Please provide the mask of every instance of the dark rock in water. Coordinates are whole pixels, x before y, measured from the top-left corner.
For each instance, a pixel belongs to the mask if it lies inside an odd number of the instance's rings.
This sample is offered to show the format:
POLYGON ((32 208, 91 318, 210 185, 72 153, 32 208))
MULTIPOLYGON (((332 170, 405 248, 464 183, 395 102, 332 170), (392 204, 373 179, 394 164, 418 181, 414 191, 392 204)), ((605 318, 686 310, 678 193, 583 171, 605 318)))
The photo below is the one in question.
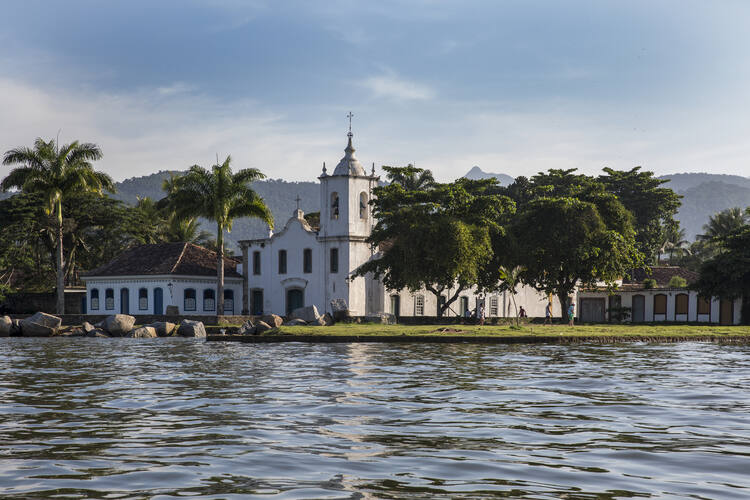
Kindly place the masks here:
POLYGON ((134 338, 157 338, 157 331, 154 327, 148 326, 143 326, 133 330, 127 334, 127 337, 134 338))
POLYGON ((202 322, 185 319, 181 322, 177 332, 178 335, 184 337, 206 337, 206 332, 204 324, 202 322))
POLYGON ((128 315, 120 314, 116 314, 107 317, 103 323, 102 328, 112 336, 118 337, 122 337, 128 334, 133 329, 135 322, 135 317, 128 315))
POLYGON ((238 329, 236 333, 239 335, 251 335, 256 333, 256 326, 249 320, 248 320, 238 329))
POLYGON ((264 332, 272 329, 272 327, 268 324, 263 321, 260 321, 256 324, 255 329, 255 334, 260 334, 264 332))
POLYGON ((273 327, 280 327, 283 323, 283 318, 275 314, 269 314, 267 315, 263 315, 260 319, 264 322, 273 327))
POLYGON ((13 327, 13 322, 9 316, 0 316, 0 337, 6 337, 10 336, 12 327, 13 327))
POLYGON ((12 320, 12 324, 10 332, 10 336, 13 337, 17 337, 22 336, 21 328, 20 325, 20 321, 17 319, 12 320))
POLYGON ((82 327, 83 331, 87 333, 96 328, 91 324, 88 322, 83 322, 82 327))
POLYGON ((107 332, 101 329, 97 328, 94 329, 87 332, 86 332, 85 336, 90 338, 94 337, 103 338, 109 338, 110 336, 107 332))
POLYGON ((175 332, 177 326, 175 323, 167 322, 155 322, 145 326, 153 327, 156 330, 157 336, 161 337, 172 336, 175 332))
POLYGON ((64 333, 63 332, 63 336, 74 337, 85 337, 87 333, 84 329, 80 328, 72 328, 72 329, 64 333))
POLYGON ((56 335, 60 327, 62 322, 61 318, 41 312, 38 312, 30 317, 22 320, 19 323, 22 335, 26 337, 47 337, 56 335))

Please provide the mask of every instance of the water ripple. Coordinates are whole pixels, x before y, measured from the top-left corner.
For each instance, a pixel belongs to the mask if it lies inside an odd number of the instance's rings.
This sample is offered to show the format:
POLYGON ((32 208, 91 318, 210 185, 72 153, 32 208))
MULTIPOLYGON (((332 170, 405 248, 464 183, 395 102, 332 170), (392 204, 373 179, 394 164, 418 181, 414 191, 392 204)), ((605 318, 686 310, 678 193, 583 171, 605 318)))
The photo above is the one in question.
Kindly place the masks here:
POLYGON ((191 496, 218 498, 471 498, 504 497, 590 499, 619 498, 748 498, 750 444, 749 347, 692 343, 671 345, 493 346, 472 345, 304 344, 252 345, 210 343, 184 339, 30 339, 0 339, 0 489, 2 498, 172 498, 191 496))

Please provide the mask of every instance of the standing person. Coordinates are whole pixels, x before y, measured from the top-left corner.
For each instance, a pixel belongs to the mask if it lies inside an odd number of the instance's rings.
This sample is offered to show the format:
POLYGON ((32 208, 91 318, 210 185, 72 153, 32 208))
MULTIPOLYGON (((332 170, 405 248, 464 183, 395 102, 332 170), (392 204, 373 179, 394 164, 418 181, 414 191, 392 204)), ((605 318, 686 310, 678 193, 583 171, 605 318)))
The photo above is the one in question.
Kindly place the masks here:
POLYGON ((569 306, 568 311, 569 326, 573 327, 574 325, 575 305, 576 304, 572 301, 571 301, 569 306))
POLYGON ((549 300, 545 308, 545 318, 544 325, 552 325, 552 304, 549 300))
POLYGON ((484 325, 485 317, 484 303, 480 303, 478 310, 477 316, 479 321, 479 325, 482 326, 484 325))
POLYGON ((521 318, 526 318, 527 316, 527 314, 523 306, 520 307, 519 316, 521 318))

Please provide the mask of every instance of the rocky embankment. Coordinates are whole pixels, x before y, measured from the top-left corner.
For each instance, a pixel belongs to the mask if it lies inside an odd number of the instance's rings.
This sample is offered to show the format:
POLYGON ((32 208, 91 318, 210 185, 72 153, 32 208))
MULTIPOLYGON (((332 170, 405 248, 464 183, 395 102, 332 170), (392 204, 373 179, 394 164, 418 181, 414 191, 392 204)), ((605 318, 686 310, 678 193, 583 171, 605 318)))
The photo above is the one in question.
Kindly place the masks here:
MULTIPOLYGON (((126 337, 130 338, 183 337, 206 337, 206 326, 200 321, 183 319, 178 323, 163 321, 142 325, 136 325, 136 317, 119 313, 109 316, 99 323, 93 324, 86 322, 79 326, 62 326, 62 318, 42 312, 38 312, 27 318, 18 320, 5 316, 0 317, 0 337, 16 336, 29 337, 126 337)), ((295 310, 286 321, 280 316, 274 314, 264 315, 253 321, 247 321, 239 327, 222 328, 222 332, 237 335, 259 335, 282 326, 309 325, 325 326, 334 324, 333 318, 330 314, 320 315, 314 305, 295 310)))

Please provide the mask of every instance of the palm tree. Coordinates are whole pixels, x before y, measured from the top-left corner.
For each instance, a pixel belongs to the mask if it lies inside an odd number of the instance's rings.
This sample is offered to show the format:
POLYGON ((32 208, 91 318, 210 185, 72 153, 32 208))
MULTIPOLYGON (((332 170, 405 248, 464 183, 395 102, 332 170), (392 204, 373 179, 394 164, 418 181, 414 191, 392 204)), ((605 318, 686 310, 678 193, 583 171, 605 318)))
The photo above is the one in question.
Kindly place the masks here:
POLYGON ((747 223, 750 217, 750 213, 743 212, 738 206, 733 208, 729 208, 715 214, 709 218, 709 222, 703 226, 704 234, 698 235, 698 239, 703 240, 717 241, 724 238, 734 231, 739 229, 747 223))
POLYGON ((273 218, 269 209, 255 191, 250 187, 251 183, 265 177, 259 170, 251 168, 233 173, 230 166, 231 158, 229 155, 223 163, 213 165, 211 172, 197 165, 193 165, 185 175, 170 180, 167 201, 178 219, 204 217, 217 223, 217 234, 216 247, 218 251, 217 272, 217 314, 223 314, 224 294, 224 231, 231 231, 233 220, 240 217, 252 217, 261 219, 273 228, 273 218))
POLYGON ((103 190, 114 192, 114 184, 109 175, 95 171, 91 162, 102 158, 102 153, 97 145, 89 143, 81 144, 77 141, 61 146, 53 139, 46 141, 37 137, 33 148, 23 147, 12 149, 6 152, 3 159, 3 165, 23 165, 12 170, 0 184, 0 188, 4 191, 15 188, 25 192, 41 194, 45 203, 45 211, 48 215, 54 213, 57 222, 56 233, 57 314, 64 314, 65 263, 63 256, 63 224, 62 201, 69 196, 87 192, 101 195, 103 190))
POLYGON ((407 191, 417 191, 430 189, 436 184, 431 171, 415 167, 411 163, 405 167, 397 167, 383 166, 382 168, 387 172, 386 176, 391 183, 395 183, 401 185, 407 191))
POLYGON ((499 271, 499 276, 502 281, 502 284, 499 290, 510 292, 512 302, 514 307, 515 313, 516 326, 518 327, 520 322, 518 314, 518 309, 515 296, 518 293, 516 289, 520 283, 521 275, 526 269, 522 266, 516 266, 512 268, 504 266, 500 266, 499 271))
POLYGON ((690 242, 686 239, 686 234, 684 229, 678 229, 678 226, 673 225, 666 228, 665 240, 659 250, 659 257, 664 253, 668 253, 669 257, 669 264, 671 265, 675 253, 679 256, 686 254, 690 254, 689 246, 690 242))

